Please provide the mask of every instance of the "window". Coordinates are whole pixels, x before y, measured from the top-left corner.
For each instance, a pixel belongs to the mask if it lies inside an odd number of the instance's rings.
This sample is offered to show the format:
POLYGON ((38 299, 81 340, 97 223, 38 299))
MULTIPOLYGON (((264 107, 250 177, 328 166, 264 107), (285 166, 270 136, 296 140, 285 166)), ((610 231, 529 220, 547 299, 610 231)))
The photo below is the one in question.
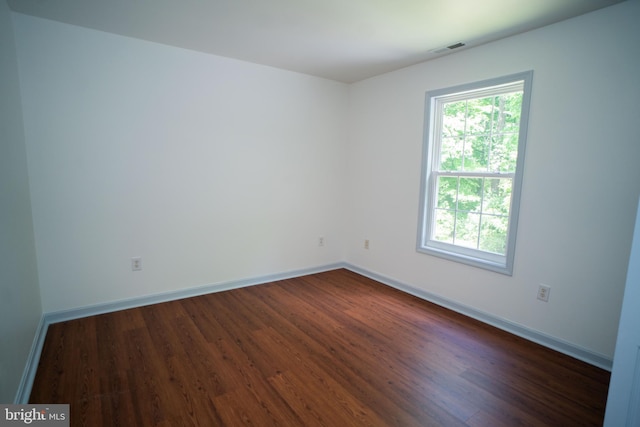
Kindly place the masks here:
POLYGON ((421 211, 418 241, 418 251, 507 274, 512 274, 529 105, 532 71, 481 82, 428 92, 426 98, 425 134, 421 191, 421 211))

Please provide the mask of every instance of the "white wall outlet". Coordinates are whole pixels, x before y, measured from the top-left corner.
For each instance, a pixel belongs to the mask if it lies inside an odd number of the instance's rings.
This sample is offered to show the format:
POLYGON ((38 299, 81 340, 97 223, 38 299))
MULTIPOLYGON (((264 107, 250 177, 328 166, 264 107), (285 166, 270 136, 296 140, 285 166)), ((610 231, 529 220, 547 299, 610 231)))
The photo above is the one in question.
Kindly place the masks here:
POLYGON ((551 288, 549 286, 542 284, 540 284, 538 290, 537 299, 546 302, 548 302, 551 288))
POLYGON ((370 248, 370 244, 368 239, 365 239, 364 242, 364 249, 368 249, 367 250, 370 248))
POLYGON ((319 237, 318 240, 318 245, 319 247, 323 247, 325 245, 325 241, 324 237, 319 237))
POLYGON ((142 261, 141 257, 135 257, 131 258, 131 267, 132 271, 138 271, 142 270, 142 261))

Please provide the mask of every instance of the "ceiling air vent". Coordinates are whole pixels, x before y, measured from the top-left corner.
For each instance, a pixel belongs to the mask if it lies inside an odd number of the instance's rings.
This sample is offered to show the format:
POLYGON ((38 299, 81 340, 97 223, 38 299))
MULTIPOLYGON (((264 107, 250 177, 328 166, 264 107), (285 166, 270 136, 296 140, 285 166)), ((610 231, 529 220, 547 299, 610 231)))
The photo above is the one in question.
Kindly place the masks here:
POLYGON ((445 47, 433 49, 428 52, 432 53, 437 54, 450 51, 461 47, 465 46, 465 43, 459 42, 445 47))
POLYGON ((448 48, 447 49, 451 50, 459 48, 465 46, 465 43, 459 42, 446 47, 448 48))

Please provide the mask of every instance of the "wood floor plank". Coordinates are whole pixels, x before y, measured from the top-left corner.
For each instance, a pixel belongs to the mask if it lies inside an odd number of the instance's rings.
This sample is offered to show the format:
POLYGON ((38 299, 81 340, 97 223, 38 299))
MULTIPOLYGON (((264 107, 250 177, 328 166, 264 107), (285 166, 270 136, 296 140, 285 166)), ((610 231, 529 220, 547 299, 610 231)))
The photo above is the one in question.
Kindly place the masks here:
POLYGON ((33 403, 70 403, 72 426, 509 426, 598 426, 603 420, 610 373, 345 270, 328 272, 69 321, 50 325, 29 400, 33 403))

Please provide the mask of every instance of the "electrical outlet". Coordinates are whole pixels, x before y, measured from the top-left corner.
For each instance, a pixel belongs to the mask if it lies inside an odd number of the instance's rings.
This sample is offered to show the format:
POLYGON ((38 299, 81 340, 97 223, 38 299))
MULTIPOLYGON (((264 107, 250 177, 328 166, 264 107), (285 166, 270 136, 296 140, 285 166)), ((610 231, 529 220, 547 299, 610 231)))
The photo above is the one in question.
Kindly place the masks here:
POLYGON ((369 241, 370 240, 366 239, 364 241, 364 249, 367 249, 367 251, 370 247, 369 241))
POLYGON ((142 262, 141 257, 135 257, 131 258, 131 267, 132 271, 138 271, 142 270, 142 262))
POLYGON ((540 284, 538 290, 537 299, 546 302, 548 302, 551 288, 549 286, 542 284, 540 284))
POLYGON ((319 237, 318 240, 318 245, 319 247, 323 247, 325 244, 325 242, 324 237, 319 237))

